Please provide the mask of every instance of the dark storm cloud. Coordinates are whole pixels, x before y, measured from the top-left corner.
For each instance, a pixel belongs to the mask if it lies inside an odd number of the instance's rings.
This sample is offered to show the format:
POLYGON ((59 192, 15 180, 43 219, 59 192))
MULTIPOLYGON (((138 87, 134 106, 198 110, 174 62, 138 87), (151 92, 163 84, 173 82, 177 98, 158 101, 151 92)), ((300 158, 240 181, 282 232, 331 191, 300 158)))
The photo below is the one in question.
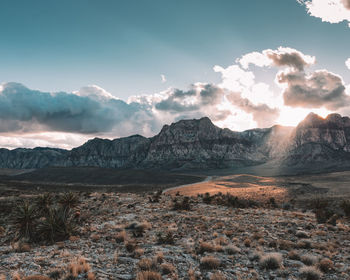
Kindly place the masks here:
POLYGON ((189 91, 184 91, 177 89, 173 89, 168 95, 165 99, 155 104, 155 108, 159 110, 166 111, 182 112, 200 110, 204 106, 212 106, 220 103, 222 96, 223 98, 224 91, 220 88, 214 85, 208 84, 197 86, 193 86, 189 91), (186 100, 187 98, 192 100, 186 100))
POLYGON ((38 130, 43 129, 55 131, 59 131, 85 133, 92 133, 109 131, 118 123, 127 120, 131 117, 138 111, 137 104, 128 104, 123 101, 115 99, 107 99, 100 101, 70 93, 61 92, 53 94, 29 89, 22 85, 17 83, 7 83, 2 86, 2 91, 0 91, 0 119, 1 121, 0 130, 5 131, 12 131, 27 130, 29 126, 31 130, 38 130))
POLYGON ((243 111, 249 114, 252 114, 253 118, 253 120, 257 123, 259 127, 268 127, 274 124, 279 115, 279 110, 276 108, 272 108, 265 104, 260 104, 256 105, 246 98, 243 98, 240 93, 229 93, 231 94, 227 95, 227 99, 235 106, 239 108, 243 111))
POLYGON ((345 92, 345 86, 343 80, 338 76, 326 70, 320 70, 314 72, 309 75, 303 72, 282 72, 278 74, 277 79, 278 82, 287 86, 283 94, 285 106, 286 105, 293 107, 315 108, 324 107, 330 110, 335 110, 349 105, 349 97, 345 92))

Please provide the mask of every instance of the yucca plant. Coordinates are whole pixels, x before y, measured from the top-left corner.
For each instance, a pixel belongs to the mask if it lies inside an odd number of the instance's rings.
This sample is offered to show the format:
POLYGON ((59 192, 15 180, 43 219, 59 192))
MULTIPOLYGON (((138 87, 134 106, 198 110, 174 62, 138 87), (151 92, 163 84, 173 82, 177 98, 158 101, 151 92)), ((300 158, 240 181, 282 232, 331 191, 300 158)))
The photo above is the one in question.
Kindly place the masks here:
POLYGON ((18 229, 20 237, 24 237, 29 239, 33 239, 35 231, 36 223, 38 217, 37 212, 35 205, 30 204, 28 201, 20 201, 16 206, 14 213, 14 222, 18 229))
POLYGON ((79 199, 77 195, 72 192, 67 192, 62 195, 59 200, 59 204, 60 204, 65 208, 75 208, 79 203, 79 199))
POLYGON ((42 240, 44 240, 52 243, 68 239, 76 230, 76 225, 72 214, 70 208, 60 207, 51 207, 48 211, 44 218, 41 219, 37 227, 38 237, 42 240))
POLYGON ((39 195, 36 200, 36 206, 39 212, 42 213, 46 213, 52 204, 53 202, 53 198, 51 194, 49 193, 44 193, 46 194, 39 195))

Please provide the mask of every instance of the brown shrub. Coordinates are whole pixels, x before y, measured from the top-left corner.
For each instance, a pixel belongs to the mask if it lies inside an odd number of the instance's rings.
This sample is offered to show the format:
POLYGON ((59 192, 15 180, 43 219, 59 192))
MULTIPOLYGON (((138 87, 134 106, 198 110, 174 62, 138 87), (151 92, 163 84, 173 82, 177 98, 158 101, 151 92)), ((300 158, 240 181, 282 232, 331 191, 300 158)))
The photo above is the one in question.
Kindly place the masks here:
POLYGON ((220 260, 213 256, 206 256, 202 258, 201 257, 200 263, 201 267, 207 269, 217 269, 220 265, 221 264, 220 260))
POLYGON ((162 266, 160 267, 163 274, 170 274, 174 272, 175 271, 175 267, 172 264, 168 263, 164 263, 160 265, 162 266))
POLYGON ((226 280, 226 277, 220 272, 216 272, 214 273, 210 276, 210 280, 226 280))
POLYGON ((154 264, 153 260, 145 258, 141 259, 138 263, 138 266, 141 270, 146 271, 148 271, 154 268, 155 268, 155 264, 154 264))
POLYGON ((131 242, 126 242, 125 245, 126 250, 130 253, 134 252, 137 246, 138 245, 134 242, 130 241, 131 242))
POLYGON ((332 271, 334 269, 334 265, 333 261, 329 260, 331 259, 325 258, 321 260, 320 261, 318 265, 319 269, 323 272, 326 273, 332 271))
POLYGON ((162 279, 161 275, 157 272, 153 271, 142 271, 137 274, 136 280, 162 280, 162 279))
POLYGON ((46 276, 40 275, 31 275, 33 276, 28 276, 23 278, 23 280, 50 280, 50 278, 46 276))
POLYGON ((317 280, 321 279, 322 275, 322 274, 317 268, 310 266, 305 266, 300 269, 300 275, 301 279, 310 280, 317 280))
POLYGON ((246 238, 243 242, 243 243, 246 247, 250 247, 251 245, 251 240, 248 238, 246 238))
POLYGON ((120 231, 122 232, 118 232, 117 235, 116 233, 114 237, 116 242, 119 243, 120 243, 125 241, 127 236, 125 231, 120 231))
POLYGON ((300 256, 298 252, 294 250, 290 251, 288 254, 288 258, 292 260, 300 260, 300 256))
POLYGON ((292 241, 288 240, 280 240, 278 243, 280 249, 283 250, 288 250, 288 251, 293 247, 294 243, 292 241))
POLYGON ((202 254, 206 252, 214 252, 215 250, 215 249, 214 245, 208 242, 200 242, 198 250, 198 253, 202 254))
POLYGON ((282 261, 282 255, 279 253, 268 253, 264 255, 263 255, 260 260, 260 265, 262 268, 269 269, 277 269, 281 267, 282 261))

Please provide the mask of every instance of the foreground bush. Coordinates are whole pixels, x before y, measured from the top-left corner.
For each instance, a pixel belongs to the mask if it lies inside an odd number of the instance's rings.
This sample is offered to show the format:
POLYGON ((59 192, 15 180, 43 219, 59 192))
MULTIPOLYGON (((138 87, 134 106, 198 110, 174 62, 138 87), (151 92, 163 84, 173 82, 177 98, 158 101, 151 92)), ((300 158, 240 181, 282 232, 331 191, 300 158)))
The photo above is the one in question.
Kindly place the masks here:
POLYGON ((68 239, 76 230, 76 218, 72 213, 72 209, 78 205, 79 201, 78 196, 72 193, 68 193, 61 196, 61 198, 55 203, 51 195, 49 194, 44 194, 39 196, 32 202, 26 201, 22 201, 16 205, 15 210, 13 213, 13 222, 17 228, 18 238, 24 238, 29 241, 42 241, 51 242, 51 243, 68 239))
POLYGON ((22 201, 16 206, 14 214, 14 218, 13 220, 18 229, 19 237, 23 237, 29 239, 33 239, 35 236, 35 230, 38 216, 37 214, 37 210, 35 206, 36 205, 32 205, 27 201, 22 201))
POLYGON ((282 255, 279 253, 268 253, 264 255, 263 255, 260 260, 260 266, 265 269, 277 269, 281 267, 282 261, 282 255))
POLYGON ((70 209, 60 207, 58 208, 53 207, 49 209, 47 213, 44 217, 39 223, 37 229, 38 237, 42 240, 50 241, 52 243, 65 240, 69 238, 76 230, 76 224, 73 216, 70 209))
POLYGON ((300 269, 300 275, 301 279, 310 280, 317 280, 321 279, 322 275, 322 274, 317 268, 310 266, 305 266, 300 269))

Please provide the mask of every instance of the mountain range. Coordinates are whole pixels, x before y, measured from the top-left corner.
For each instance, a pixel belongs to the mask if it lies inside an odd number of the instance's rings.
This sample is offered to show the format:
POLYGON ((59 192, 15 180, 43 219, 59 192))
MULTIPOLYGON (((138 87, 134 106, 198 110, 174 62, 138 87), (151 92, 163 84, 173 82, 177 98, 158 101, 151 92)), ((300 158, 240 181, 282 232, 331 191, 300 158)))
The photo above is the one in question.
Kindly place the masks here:
POLYGON ((107 168, 132 169, 195 170, 219 170, 223 169, 242 170, 248 170, 252 168, 262 168, 276 174, 339 170, 350 169, 350 118, 335 114, 330 114, 324 119, 311 112, 297 127, 285 127, 277 125, 269 128, 248 130, 241 132, 235 132, 226 128, 222 129, 214 125, 209 118, 205 117, 200 119, 182 120, 163 127, 159 134, 149 138, 138 135, 111 140, 95 138, 78 147, 71 150, 38 147, 33 149, 20 148, 12 150, 0 149, 0 168, 33 169, 48 167, 102 167, 107 168))

